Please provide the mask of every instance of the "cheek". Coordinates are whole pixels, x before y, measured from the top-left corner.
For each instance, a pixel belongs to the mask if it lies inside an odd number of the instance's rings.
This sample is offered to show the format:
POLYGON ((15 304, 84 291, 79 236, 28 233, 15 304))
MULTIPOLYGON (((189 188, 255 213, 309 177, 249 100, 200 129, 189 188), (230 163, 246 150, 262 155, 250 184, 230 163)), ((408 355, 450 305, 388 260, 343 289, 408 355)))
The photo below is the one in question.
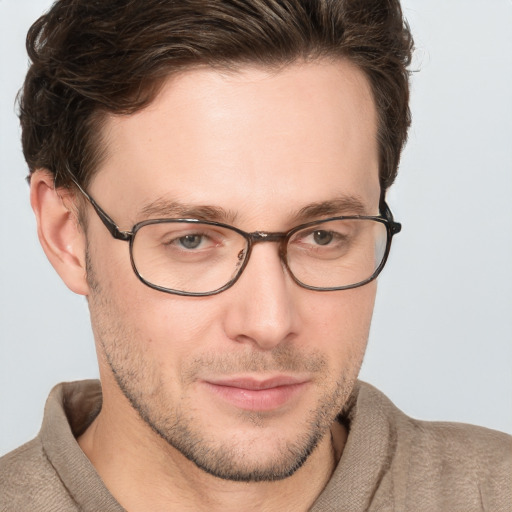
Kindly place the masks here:
POLYGON ((314 337, 318 343, 317 347, 329 354, 333 361, 344 361, 354 358, 362 360, 368 338, 376 292, 376 283, 372 282, 362 287, 336 292, 320 293, 318 299, 311 304, 305 325, 309 325, 310 336, 314 337))
POLYGON ((131 338, 125 340, 128 345, 135 345, 135 350, 143 353, 145 359, 163 376, 179 375, 184 367, 192 360, 203 352, 215 348, 221 338, 219 323, 220 312, 211 298, 192 298, 177 296, 153 290, 137 280, 132 286, 116 290, 117 306, 121 320, 128 327, 127 331, 131 338))
POLYGON ((153 290, 138 282, 129 294, 121 293, 119 303, 120 314, 136 334, 135 339, 128 341, 145 345, 162 364, 171 359, 179 358, 181 354, 189 356, 204 346, 207 341, 214 338, 215 322, 216 317, 215 308, 203 301, 192 298, 179 297, 153 290))

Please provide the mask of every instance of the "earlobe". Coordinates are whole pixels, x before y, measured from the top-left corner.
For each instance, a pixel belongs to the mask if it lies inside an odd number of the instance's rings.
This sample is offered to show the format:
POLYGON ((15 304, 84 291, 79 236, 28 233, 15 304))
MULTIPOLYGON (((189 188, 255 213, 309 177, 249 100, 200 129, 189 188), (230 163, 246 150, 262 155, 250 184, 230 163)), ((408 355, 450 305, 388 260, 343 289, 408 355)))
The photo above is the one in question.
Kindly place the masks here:
POLYGON ((34 171, 31 177, 31 188, 30 195, 32 207, 36 217, 39 240, 48 259, 64 282, 73 292, 83 295, 88 295, 89 291, 86 276, 85 254, 86 250, 86 242, 85 235, 79 225, 77 214, 73 208, 73 196, 67 189, 55 189, 53 175, 45 169, 34 171))

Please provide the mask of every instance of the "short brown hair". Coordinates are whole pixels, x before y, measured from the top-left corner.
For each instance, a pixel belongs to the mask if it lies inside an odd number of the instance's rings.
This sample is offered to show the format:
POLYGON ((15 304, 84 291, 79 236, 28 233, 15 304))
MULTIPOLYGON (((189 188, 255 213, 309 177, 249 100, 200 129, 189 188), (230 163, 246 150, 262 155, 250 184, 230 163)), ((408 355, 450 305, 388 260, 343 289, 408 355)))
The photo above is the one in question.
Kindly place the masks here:
POLYGON ((72 172, 84 186, 88 184, 102 158, 101 125, 106 113, 129 114, 141 109, 153 100, 166 77, 175 72, 199 64, 221 67, 234 67, 248 63, 270 66, 282 66, 300 59, 329 58, 348 58, 364 72, 371 86, 378 114, 379 172, 383 191, 394 181, 410 121, 408 66, 410 62, 413 42, 398 0, 57 0, 48 13, 37 20, 27 34, 27 49, 32 62, 19 98, 23 151, 31 172, 39 168, 47 168, 55 175, 56 186, 69 186, 68 170, 72 172))

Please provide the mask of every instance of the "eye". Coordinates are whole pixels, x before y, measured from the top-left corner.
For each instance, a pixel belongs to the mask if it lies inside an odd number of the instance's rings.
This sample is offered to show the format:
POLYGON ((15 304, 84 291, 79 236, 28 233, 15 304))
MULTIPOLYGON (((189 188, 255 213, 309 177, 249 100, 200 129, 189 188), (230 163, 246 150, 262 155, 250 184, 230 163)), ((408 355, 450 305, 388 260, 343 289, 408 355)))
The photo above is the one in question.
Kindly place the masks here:
POLYGON ((333 240, 334 236, 332 232, 324 230, 317 230, 312 233, 312 234, 314 242, 319 245, 324 246, 330 244, 333 240))
POLYGON ((316 230, 304 231, 299 232, 293 242, 299 243, 304 246, 309 246, 310 249, 322 249, 320 248, 331 249, 347 242, 347 235, 339 230, 314 229, 316 230))
POLYGON ((294 235, 289 241, 289 250, 293 247, 305 254, 307 253, 311 256, 316 258, 318 257, 327 258, 339 257, 347 251, 353 243, 354 230, 350 223, 344 220, 328 221, 328 222, 298 231, 294 235))
POLYGON ((172 249, 186 253, 194 253, 211 250, 217 248, 225 242, 225 238, 219 233, 216 233, 210 230, 206 232, 202 230, 198 231, 191 231, 187 226, 187 230, 181 229, 171 231, 162 236, 160 243, 163 248, 172 249))
POLYGON ((186 235, 179 238, 178 241, 180 245, 187 249, 197 249, 201 244, 204 238, 204 236, 203 235, 195 234, 188 234, 190 235, 186 235))

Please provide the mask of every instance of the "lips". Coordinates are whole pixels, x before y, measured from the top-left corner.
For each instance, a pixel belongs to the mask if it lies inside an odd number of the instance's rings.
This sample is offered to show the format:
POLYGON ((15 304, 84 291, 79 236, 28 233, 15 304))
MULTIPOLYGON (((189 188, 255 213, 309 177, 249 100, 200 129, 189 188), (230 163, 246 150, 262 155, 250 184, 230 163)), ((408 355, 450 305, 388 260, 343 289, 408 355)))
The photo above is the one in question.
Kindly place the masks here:
POLYGON ((244 377, 203 381, 207 389, 216 397, 231 405, 245 410, 256 411, 269 411, 281 408, 296 398, 306 387, 308 383, 308 379, 282 375, 264 379, 260 379, 251 377, 244 377))

